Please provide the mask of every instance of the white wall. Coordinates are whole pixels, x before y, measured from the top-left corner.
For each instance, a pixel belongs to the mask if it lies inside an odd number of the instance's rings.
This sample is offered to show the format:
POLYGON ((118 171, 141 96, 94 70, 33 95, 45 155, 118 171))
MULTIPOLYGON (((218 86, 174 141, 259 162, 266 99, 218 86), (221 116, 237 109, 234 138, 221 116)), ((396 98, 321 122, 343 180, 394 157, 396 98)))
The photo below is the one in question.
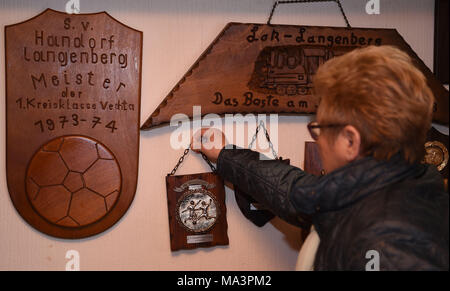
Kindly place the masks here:
MULTIPOLYGON (((1 167, 0 184, 0 269, 64 270, 67 261, 65 257, 66 251, 73 249, 79 252, 81 259, 81 269, 171 270, 294 270, 300 242, 300 230, 278 220, 259 229, 243 218, 238 210, 232 190, 226 189, 230 246, 170 253, 165 176, 174 166, 183 151, 170 149, 169 138, 174 129, 167 126, 141 133, 139 180, 135 198, 128 212, 115 226, 103 233, 90 238, 72 241, 49 237, 30 227, 18 214, 11 203, 6 184, 5 166, 1 167)), ((81 0, 81 13, 106 11, 118 20, 144 32, 141 117, 143 123, 187 70, 227 23, 232 21, 266 23, 273 0, 136 0, 131 1, 81 0)), ((352 27, 396 28, 428 66, 432 69, 433 53, 434 0, 381 0, 381 15, 366 15, 365 9, 366 0, 341 0, 352 27)), ((64 11, 66 0, 0 0, 0 100, 5 100, 4 25, 20 22, 32 17, 47 8, 64 11)), ((294 24, 343 26, 344 22, 334 2, 279 6, 272 20, 274 24, 294 24)), ((309 139, 305 125, 310 117, 294 116, 280 118, 278 140, 280 155, 291 158, 291 163, 297 166, 303 166, 304 141, 309 139)), ((208 170, 207 166, 198 155, 190 154, 177 174, 193 173, 208 170)), ((5 165, 5 126, 0 126, 0 164, 5 165)), ((0 122, 5 123, 5 103, 0 101, 0 122)))

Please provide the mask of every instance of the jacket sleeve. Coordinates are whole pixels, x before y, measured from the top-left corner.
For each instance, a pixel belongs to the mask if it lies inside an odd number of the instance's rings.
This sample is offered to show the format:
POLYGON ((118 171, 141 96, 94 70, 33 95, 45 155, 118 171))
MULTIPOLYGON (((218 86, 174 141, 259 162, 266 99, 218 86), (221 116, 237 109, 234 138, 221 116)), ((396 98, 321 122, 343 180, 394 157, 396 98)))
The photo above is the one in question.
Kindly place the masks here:
POLYGON ((313 183, 318 178, 303 171, 298 168, 283 163, 277 160, 260 159, 260 153, 245 149, 229 149, 226 147, 220 151, 217 163, 217 172, 223 179, 228 181, 235 185, 253 197, 257 201, 269 209, 276 215, 288 222, 295 225, 301 225, 299 216, 303 214, 312 214, 315 210, 316 201, 310 197, 296 197, 296 201, 302 201, 301 205, 294 205, 291 200, 291 195, 304 195, 296 189, 304 183, 313 183))

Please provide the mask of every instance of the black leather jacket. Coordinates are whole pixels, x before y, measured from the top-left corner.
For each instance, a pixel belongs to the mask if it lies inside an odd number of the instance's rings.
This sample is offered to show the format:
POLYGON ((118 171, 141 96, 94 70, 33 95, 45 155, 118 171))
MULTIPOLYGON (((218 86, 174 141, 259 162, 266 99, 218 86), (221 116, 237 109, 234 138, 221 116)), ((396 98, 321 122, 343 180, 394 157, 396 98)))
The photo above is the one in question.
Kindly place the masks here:
POLYGON ((448 194, 444 190, 440 175, 434 166, 406 163, 398 154, 389 161, 378 161, 370 157, 358 160, 322 177, 311 176, 298 168, 273 160, 260 160, 258 152, 242 149, 222 149, 217 162, 217 173, 253 196, 256 200, 270 209, 281 218, 292 224, 299 225, 298 218, 300 214, 312 215, 314 225, 321 240, 315 259, 315 270, 364 270, 369 260, 366 255, 369 250, 376 250, 380 255, 379 265, 381 270, 448 270, 449 262, 449 203, 448 194))

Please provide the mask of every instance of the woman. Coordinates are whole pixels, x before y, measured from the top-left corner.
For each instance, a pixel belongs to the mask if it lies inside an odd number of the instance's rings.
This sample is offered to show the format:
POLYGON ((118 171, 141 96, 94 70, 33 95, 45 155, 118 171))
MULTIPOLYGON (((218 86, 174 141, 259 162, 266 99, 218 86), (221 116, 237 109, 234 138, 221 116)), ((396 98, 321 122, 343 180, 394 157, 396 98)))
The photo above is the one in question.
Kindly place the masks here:
POLYGON ((312 215, 314 227, 320 239, 313 266, 315 270, 366 270, 368 262, 367 254, 378 254, 380 270, 448 270, 449 253, 448 214, 448 193, 444 192, 442 180, 435 166, 422 164, 426 132, 430 129, 434 99, 423 75, 413 64, 409 56, 394 47, 386 46, 361 48, 330 60, 319 68, 314 80, 315 93, 321 100, 317 113, 317 121, 307 125, 311 135, 317 142, 326 174, 322 177, 312 176, 295 167, 273 161, 259 160, 259 153, 226 145, 222 132, 203 129, 200 134, 210 138, 196 151, 201 151, 210 159, 217 162, 217 173, 247 193, 251 193, 257 201, 269 208, 277 215, 295 225, 300 214, 312 215))

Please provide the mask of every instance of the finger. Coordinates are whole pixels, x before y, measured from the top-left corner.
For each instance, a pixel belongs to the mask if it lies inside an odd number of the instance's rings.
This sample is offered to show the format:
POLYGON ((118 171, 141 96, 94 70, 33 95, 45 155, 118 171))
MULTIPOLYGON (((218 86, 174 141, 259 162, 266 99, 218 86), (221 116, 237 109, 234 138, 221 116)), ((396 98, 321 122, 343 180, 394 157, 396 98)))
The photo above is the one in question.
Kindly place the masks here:
POLYGON ((222 131, 219 130, 214 128, 211 128, 205 132, 202 139, 202 150, 221 149, 222 147, 223 139, 223 135, 222 131))
POLYGON ((206 129, 202 130, 202 138, 201 136, 202 146, 203 146, 206 144, 214 142, 214 138, 216 134, 217 130, 218 129, 210 128, 204 128, 206 129))
POLYGON ((196 131, 193 135, 191 141, 191 149, 196 152, 201 152, 203 145, 203 138, 206 131, 208 131, 209 128, 201 128, 201 129, 196 131))

